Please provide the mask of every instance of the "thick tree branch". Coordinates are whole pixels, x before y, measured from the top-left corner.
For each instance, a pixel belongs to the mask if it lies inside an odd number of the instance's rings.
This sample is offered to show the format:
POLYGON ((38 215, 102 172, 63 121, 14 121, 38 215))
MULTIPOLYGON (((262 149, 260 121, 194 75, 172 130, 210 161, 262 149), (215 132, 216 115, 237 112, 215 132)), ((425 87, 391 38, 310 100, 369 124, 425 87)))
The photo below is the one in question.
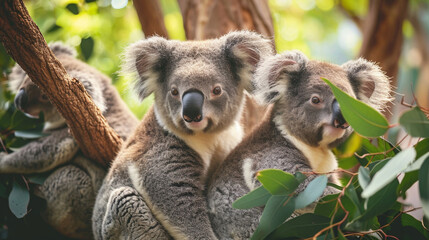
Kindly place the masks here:
POLYGON ((357 15, 352 11, 344 6, 344 4, 342 0, 340 0, 338 4, 339 9, 354 22, 361 31, 362 33, 363 29, 363 24, 364 22, 362 18, 357 15))
POLYGON ((7 51, 15 61, 19 64, 32 80, 45 93, 49 96, 50 101, 54 104, 65 119, 83 154, 105 166, 109 165, 109 161, 113 160, 120 148, 122 141, 112 128, 108 125, 106 120, 99 110, 92 101, 91 98, 79 81, 70 77, 62 65, 57 59, 47 45, 38 27, 33 21, 24 5, 22 0, 0 0, 0 39, 7 51))
POLYGON ((146 37, 153 36, 151 35, 156 35, 164 37, 168 39, 168 33, 165 26, 163 14, 158 0, 133 0, 134 6, 138 15, 140 23, 141 23, 142 29, 146 37))
MULTIPOLYGON (((409 0, 371 0, 369 7, 369 12, 364 23, 363 40, 362 46, 359 55, 367 59, 377 62, 391 79, 391 86, 397 86, 397 78, 399 59, 401 53, 403 40, 402 24, 406 16, 409 3, 409 0)), ((389 104, 386 114, 390 118, 390 111, 393 105, 389 104)))

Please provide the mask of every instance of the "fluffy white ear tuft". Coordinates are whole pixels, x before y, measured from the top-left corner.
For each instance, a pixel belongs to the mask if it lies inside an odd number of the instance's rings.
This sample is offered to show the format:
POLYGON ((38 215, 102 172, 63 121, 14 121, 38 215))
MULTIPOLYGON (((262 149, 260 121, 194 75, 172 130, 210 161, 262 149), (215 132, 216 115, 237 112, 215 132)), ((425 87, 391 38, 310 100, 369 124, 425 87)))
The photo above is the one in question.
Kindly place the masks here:
POLYGON ((254 78, 254 82, 256 99, 263 104, 268 104, 276 102, 281 97, 281 93, 286 90, 290 76, 303 70, 309 59, 302 53, 298 51, 288 51, 271 57, 264 60, 257 69, 254 78))
POLYGON ((272 42, 268 39, 257 33, 249 31, 238 31, 234 32, 231 32, 219 39, 224 42, 224 50, 228 61, 230 61, 232 67, 232 71, 243 85, 246 90, 251 91, 253 87, 251 82, 253 74, 258 63, 263 59, 274 54, 274 48, 272 42))
POLYGON ((127 47, 124 57, 122 68, 122 72, 126 74, 131 74, 134 81, 132 85, 133 90, 138 94, 140 99, 142 100, 151 94, 157 87, 157 82, 162 78, 163 68, 165 68, 168 63, 169 58, 168 41, 161 37, 152 37, 145 40, 141 40, 127 47))
POLYGON ((362 58, 357 59, 349 61, 342 65, 342 67, 347 73, 349 79, 358 99, 368 104, 379 111, 383 110, 388 102, 392 101, 391 90, 389 79, 380 68, 377 64, 373 63, 362 58))

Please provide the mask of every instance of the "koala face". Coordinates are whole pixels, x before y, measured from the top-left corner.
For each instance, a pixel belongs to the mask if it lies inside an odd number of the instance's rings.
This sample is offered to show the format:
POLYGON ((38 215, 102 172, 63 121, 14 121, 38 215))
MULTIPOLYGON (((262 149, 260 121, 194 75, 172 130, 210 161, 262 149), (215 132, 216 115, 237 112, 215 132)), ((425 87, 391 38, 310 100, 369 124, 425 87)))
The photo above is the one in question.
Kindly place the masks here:
POLYGON ((244 94, 243 90, 251 90, 251 77, 255 67, 260 58, 272 54, 272 48, 269 41, 254 33, 248 32, 233 32, 219 39, 181 42, 177 41, 169 41, 163 38, 155 37, 138 42, 130 46, 126 54, 125 70, 136 74, 136 90, 142 99, 153 92, 155 97, 155 109, 158 119, 167 129, 184 134, 192 134, 198 132, 216 132, 225 129, 237 116, 241 109, 244 94))
POLYGON ((321 78, 329 79, 332 83, 351 96, 361 100, 379 110, 390 100, 390 88, 388 79, 377 66, 363 59, 350 61, 341 66, 317 61, 310 61, 301 53, 297 51, 290 51, 266 60, 258 70, 256 77, 259 90, 257 94, 259 99, 266 103, 275 103, 274 111, 275 113, 274 120, 277 126, 284 134, 292 136, 312 147, 323 147, 332 148, 345 140, 352 131, 342 116, 338 103, 330 88, 321 78))

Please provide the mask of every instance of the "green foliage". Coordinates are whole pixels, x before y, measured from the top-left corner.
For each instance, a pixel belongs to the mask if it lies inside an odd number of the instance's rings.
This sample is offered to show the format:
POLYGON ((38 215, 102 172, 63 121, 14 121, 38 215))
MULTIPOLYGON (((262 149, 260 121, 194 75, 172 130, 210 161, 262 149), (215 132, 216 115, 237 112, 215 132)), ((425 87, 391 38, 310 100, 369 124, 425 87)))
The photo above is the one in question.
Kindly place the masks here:
POLYGON ((28 189, 19 181, 15 181, 14 180, 12 189, 9 195, 9 206, 14 215, 18 218, 21 218, 26 215, 27 211, 27 207, 30 199, 30 195, 28 189))
MULTIPOLYGON (((302 182, 302 177, 299 182, 296 176, 274 169, 263 170, 257 173, 257 177, 262 186, 237 200, 232 206, 238 208, 249 208, 266 204, 259 225, 251 239, 301 239, 305 238, 326 239, 379 239, 387 235, 393 236, 398 239, 428 239, 429 235, 426 227, 429 221, 429 139, 424 139, 413 147, 402 150, 379 137, 386 132, 389 125, 385 119, 375 110, 347 95, 326 80, 325 81, 332 89, 339 103, 344 117, 359 135, 378 137, 374 139, 367 139, 357 135, 352 135, 351 139, 334 151, 337 155, 360 165, 357 173, 343 171, 347 176, 343 178, 343 186, 339 187, 339 193, 325 196, 318 201, 313 213, 303 215, 289 219, 294 210, 302 208, 319 199, 327 185, 327 176, 323 175, 317 177, 299 194, 295 192, 297 184, 302 182), (419 221, 406 213, 404 204, 397 201, 399 197, 406 198, 406 192, 417 180, 419 185, 420 197, 425 217, 419 221), (402 180, 397 179, 400 174, 404 174, 402 180), (353 110, 348 112, 345 108, 353 110), (357 156, 353 155, 356 151, 357 156)), ((419 134, 414 136, 426 137, 428 120, 418 108, 414 108, 401 116, 400 124, 408 133, 419 134)))

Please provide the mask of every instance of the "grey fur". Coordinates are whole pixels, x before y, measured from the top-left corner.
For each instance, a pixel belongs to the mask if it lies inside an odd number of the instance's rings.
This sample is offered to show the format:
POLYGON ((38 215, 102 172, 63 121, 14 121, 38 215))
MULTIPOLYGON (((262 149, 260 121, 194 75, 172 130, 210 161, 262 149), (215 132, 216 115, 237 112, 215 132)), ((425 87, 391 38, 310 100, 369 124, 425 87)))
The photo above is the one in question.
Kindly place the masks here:
POLYGON ((136 90, 142 99, 154 92, 155 98, 154 107, 146 115, 143 121, 115 160, 97 197, 93 218, 93 226, 96 239, 169 239, 215 239, 209 219, 204 191, 206 178, 210 173, 224 158, 231 149, 241 141, 242 127, 238 124, 244 100, 244 89, 251 89, 251 78, 258 60, 273 53, 269 41, 254 33, 243 31, 230 33, 218 39, 186 42, 171 41, 158 37, 153 37, 136 43, 128 47, 124 69, 129 71, 136 76, 136 90), (201 130, 184 122, 181 113, 182 106, 181 97, 185 92, 194 89, 204 94, 203 115, 207 124, 201 130), (222 95, 214 96, 211 92, 215 86, 222 86, 222 95), (169 92, 172 87, 178 88, 178 97, 174 96, 169 92))
MULTIPOLYGON (((336 161, 330 149, 345 140, 350 133, 351 129, 342 130, 333 128, 331 134, 326 134, 331 124, 332 112, 332 104, 334 97, 328 86, 319 78, 323 77, 328 79, 342 89, 353 96, 361 96, 366 90, 362 84, 356 84, 352 81, 365 81, 369 79, 376 82, 371 97, 362 99, 376 105, 377 109, 381 109, 389 99, 390 88, 387 79, 377 66, 362 59, 351 61, 342 66, 309 60, 301 53, 297 51, 291 51, 268 58, 258 67, 255 76, 257 94, 263 103, 274 103, 264 121, 246 138, 235 149, 226 159, 214 174, 208 188, 207 196, 213 230, 219 239, 249 239, 258 224, 263 208, 254 208, 247 210, 232 209, 232 203, 239 198, 260 185, 255 176, 258 171, 268 168, 280 169, 293 174, 297 172, 330 172, 337 167, 336 161), (311 103, 312 96, 320 97, 321 103, 315 105, 311 103), (378 102, 372 101, 374 97, 378 102)), ((300 185, 297 191, 302 191, 308 183, 316 177, 313 173, 300 185)), ((324 191, 324 195, 336 192, 333 188, 329 187, 324 191)), ((335 176, 331 175, 330 181, 335 181, 335 176)), ((312 211, 311 207, 302 211, 312 211)), ((294 216, 303 212, 294 212, 294 216)))
MULTIPOLYGON (((15 173, 26 174, 50 172, 49 176, 43 184, 35 190, 35 193, 46 200, 46 208, 43 212, 44 219, 58 231, 68 237, 83 239, 92 239, 91 220, 92 210, 98 188, 100 187, 105 174, 105 170, 85 157, 79 152, 79 148, 60 114, 39 89, 28 77, 18 64, 16 65, 9 76, 9 87, 14 93, 23 88, 30 99, 25 106, 20 106, 25 113, 37 116, 39 112, 43 112, 45 117, 45 131, 48 135, 26 145, 13 153, 0 155, 0 173, 15 173)), ((96 105, 100 107, 109 124, 114 128, 124 141, 137 124, 137 120, 121 99, 117 91, 111 83, 109 78, 82 62, 76 59, 74 50, 59 43, 49 45, 67 71, 69 75, 81 81, 93 99, 96 105)))

